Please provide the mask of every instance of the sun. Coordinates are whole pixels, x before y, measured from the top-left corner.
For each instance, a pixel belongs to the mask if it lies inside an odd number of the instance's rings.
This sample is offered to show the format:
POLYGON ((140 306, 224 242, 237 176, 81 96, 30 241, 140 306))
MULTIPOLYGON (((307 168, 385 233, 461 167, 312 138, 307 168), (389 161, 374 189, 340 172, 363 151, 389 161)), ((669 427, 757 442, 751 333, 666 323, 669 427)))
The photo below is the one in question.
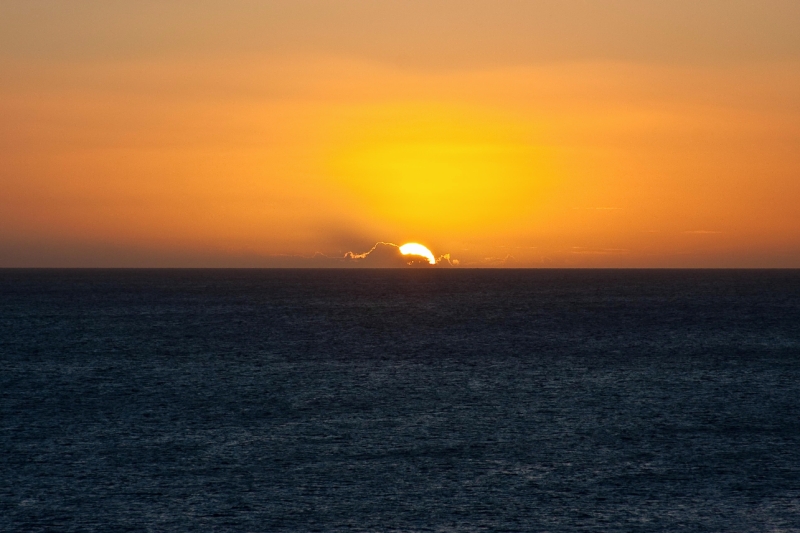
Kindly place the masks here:
POLYGON ((436 264, 436 259, 428 248, 420 244, 416 243, 408 243, 399 247, 400 252, 404 255, 411 255, 422 256, 428 260, 429 264, 434 265, 436 264))

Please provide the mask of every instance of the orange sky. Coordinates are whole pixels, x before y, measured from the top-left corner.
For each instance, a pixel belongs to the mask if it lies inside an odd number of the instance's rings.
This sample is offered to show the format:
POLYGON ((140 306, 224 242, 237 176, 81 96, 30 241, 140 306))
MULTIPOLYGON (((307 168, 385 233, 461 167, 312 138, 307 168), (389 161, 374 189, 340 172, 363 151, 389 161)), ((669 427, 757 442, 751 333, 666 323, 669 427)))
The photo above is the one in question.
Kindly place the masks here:
POLYGON ((251 1, 159 2, 10 0, 0 6, 0 266, 331 266, 314 258, 366 253, 378 242, 421 242, 437 256, 448 254, 462 266, 571 267, 800 267, 800 8, 798 1, 461 1, 251 1))

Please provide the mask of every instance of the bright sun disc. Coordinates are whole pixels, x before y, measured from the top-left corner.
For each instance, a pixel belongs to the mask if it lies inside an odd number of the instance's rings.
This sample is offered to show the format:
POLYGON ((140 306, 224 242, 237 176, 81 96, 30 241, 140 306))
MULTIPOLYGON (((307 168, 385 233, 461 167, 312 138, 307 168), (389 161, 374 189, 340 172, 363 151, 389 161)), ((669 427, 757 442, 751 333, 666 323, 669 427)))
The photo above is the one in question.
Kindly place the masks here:
POLYGON ((425 257, 431 265, 435 265, 436 261, 433 255, 430 250, 426 247, 420 244, 416 243, 408 243, 403 245, 399 248, 401 253, 404 255, 415 255, 425 257))

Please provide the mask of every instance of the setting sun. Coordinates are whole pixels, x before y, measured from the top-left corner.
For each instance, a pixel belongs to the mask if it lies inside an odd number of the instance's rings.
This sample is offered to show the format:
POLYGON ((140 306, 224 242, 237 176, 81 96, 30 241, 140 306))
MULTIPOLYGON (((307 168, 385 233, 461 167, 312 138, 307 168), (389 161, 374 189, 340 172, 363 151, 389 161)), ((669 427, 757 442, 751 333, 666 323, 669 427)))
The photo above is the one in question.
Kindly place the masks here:
POLYGON ((412 255, 424 257, 428 260, 429 264, 434 265, 436 264, 436 260, 431 251, 426 247, 420 244, 416 243, 408 243, 400 246, 400 252, 404 255, 412 255))

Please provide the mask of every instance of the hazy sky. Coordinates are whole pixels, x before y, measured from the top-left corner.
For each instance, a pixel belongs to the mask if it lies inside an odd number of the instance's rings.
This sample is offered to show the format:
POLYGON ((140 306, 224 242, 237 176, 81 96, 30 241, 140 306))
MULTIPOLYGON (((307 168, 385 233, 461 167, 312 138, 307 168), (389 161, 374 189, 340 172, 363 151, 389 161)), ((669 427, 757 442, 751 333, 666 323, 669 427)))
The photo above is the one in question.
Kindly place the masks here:
POLYGON ((378 242, 419 242, 468 266, 800 266, 800 30, 800 1, 431 1, 72 1, 0 0, 0 266, 328 266, 324 258, 368 251, 378 242))

